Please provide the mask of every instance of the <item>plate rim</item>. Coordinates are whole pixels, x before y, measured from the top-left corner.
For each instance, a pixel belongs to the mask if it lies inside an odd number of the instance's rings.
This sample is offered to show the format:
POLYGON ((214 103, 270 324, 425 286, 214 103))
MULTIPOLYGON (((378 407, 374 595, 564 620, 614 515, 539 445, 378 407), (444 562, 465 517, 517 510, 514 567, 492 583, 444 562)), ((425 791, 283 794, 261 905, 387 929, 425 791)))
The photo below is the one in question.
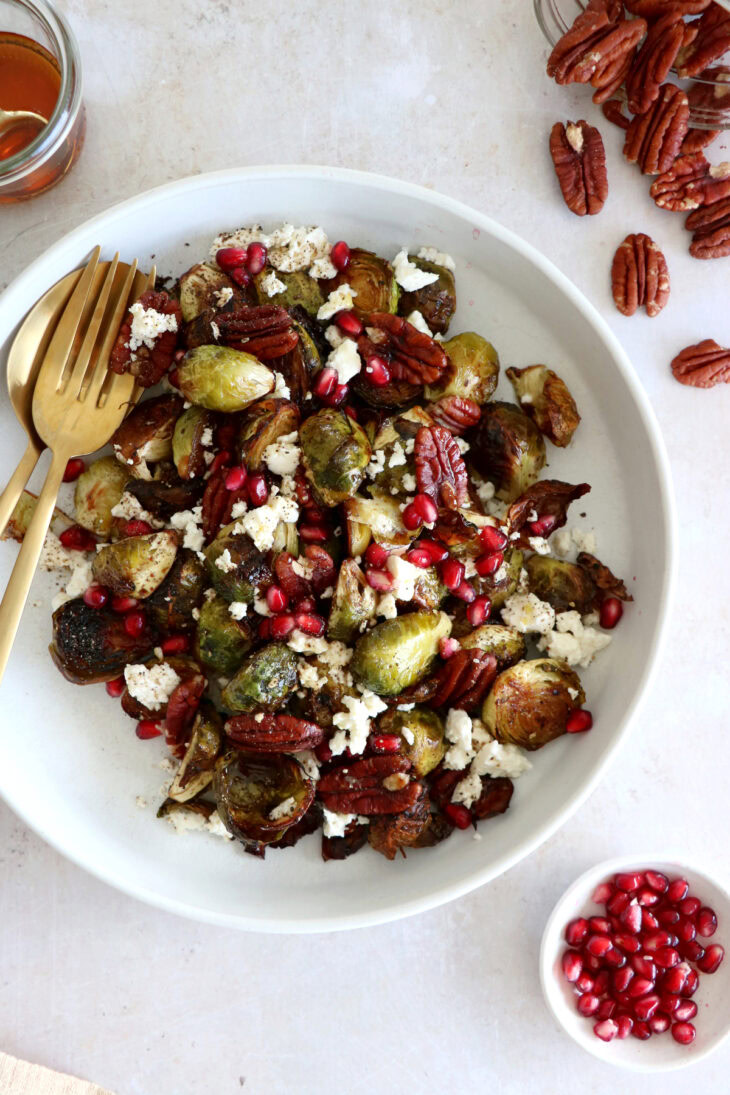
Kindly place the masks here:
POLYGON ((188 176, 153 187, 113 204, 63 235, 19 273, 0 295, 0 355, 25 315, 18 315, 15 300, 27 292, 44 269, 49 257, 87 239, 98 225, 167 195, 264 177, 341 181, 418 199, 462 218, 516 252, 548 278, 588 322, 609 351, 626 384, 644 427, 659 480, 659 499, 665 546, 665 560, 658 613, 646 666, 634 696, 614 734, 613 741, 585 783, 568 797, 549 822, 537 833, 523 839, 488 866, 470 873, 466 879, 438 887, 425 895, 368 912, 325 915, 302 921, 293 916, 260 917, 222 913, 157 893, 144 885, 119 879, 102 864, 90 859, 27 814, 22 804, 0 780, 0 796, 19 818, 38 836, 74 864, 123 893, 163 910, 214 925, 270 934, 309 934, 369 927, 392 922, 433 909, 465 895, 505 873, 554 835, 591 795, 628 736, 654 681, 666 639, 678 569, 677 538, 677 517, 671 469, 665 444, 651 402, 624 348, 596 307, 552 261, 519 235, 468 204, 430 188, 377 173, 332 166, 275 164, 229 168, 188 176), (15 313, 10 326, 3 324, 3 315, 15 313))

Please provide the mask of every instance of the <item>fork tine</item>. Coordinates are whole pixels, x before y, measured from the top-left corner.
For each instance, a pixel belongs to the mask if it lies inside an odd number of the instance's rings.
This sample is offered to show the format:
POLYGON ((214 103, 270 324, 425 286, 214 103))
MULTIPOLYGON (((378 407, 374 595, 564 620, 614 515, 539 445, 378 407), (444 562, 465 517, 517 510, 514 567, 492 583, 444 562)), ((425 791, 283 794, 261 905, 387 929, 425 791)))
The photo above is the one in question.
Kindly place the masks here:
POLYGON ((69 376, 62 385, 61 391, 66 391, 71 396, 83 399, 83 385, 102 323, 117 272, 119 256, 118 251, 108 266, 104 281, 98 295, 95 307, 74 364, 69 376))
POLYGON ((137 260, 135 259, 128 270, 115 302, 113 311, 107 322, 105 335, 97 356, 95 369, 90 379, 86 394, 86 401, 90 407, 96 405, 100 398, 100 394, 107 391, 111 385, 111 377, 117 375, 110 372, 108 368, 109 359, 121 325, 123 318, 128 306, 129 298, 137 269, 137 260))
POLYGON ((58 384, 63 374, 70 353, 78 332, 98 265, 101 247, 97 245, 73 292, 66 305, 45 353, 41 370, 46 372, 46 382, 58 384))

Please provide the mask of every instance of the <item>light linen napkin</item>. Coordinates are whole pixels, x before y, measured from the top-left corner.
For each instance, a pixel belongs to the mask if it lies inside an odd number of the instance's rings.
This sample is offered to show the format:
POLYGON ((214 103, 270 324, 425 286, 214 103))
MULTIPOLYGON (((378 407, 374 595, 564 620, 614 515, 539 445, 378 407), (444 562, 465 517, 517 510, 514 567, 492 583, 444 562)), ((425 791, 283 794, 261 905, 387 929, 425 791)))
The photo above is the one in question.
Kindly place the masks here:
POLYGON ((0 1052, 0 1094, 5 1095, 113 1095, 113 1093, 94 1084, 39 1066, 30 1064, 0 1052))

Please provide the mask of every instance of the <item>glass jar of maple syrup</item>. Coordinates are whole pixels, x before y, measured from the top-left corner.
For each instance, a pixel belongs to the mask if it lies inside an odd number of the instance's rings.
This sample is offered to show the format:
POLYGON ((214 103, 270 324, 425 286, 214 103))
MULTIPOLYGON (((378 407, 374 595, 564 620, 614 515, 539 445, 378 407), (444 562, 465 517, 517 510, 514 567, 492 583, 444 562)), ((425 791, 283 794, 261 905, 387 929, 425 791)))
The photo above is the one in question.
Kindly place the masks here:
POLYGON ((48 122, 25 121, 0 129, 0 204, 25 200, 42 193, 61 180, 74 163, 82 148, 85 130, 80 63, 77 43, 65 19, 44 0, 0 0, 0 108, 6 111, 23 110, 41 115, 48 122))

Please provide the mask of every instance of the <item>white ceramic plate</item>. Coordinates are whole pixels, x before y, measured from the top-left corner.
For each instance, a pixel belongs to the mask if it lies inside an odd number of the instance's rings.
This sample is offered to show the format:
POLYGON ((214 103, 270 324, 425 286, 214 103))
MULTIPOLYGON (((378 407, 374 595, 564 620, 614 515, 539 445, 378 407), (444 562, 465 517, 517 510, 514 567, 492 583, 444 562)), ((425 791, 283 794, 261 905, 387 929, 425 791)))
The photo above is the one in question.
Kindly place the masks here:
MULTIPOLYGON (((80 689, 62 680, 45 651, 50 638, 50 582, 40 575, 27 608, 3 686, 0 790, 13 809, 44 838, 83 867, 126 892, 164 908, 213 922, 256 930, 306 932, 376 924, 424 910, 464 894, 506 870, 554 832, 589 794, 624 735, 651 678, 668 612, 675 551, 669 467, 654 417, 625 353, 596 312, 562 274, 531 247, 483 215, 455 201, 399 181, 344 170, 308 167, 229 170, 182 180, 124 202, 72 232, 34 262, 4 293, 0 303, 0 346, 5 346, 25 313, 50 285, 84 260, 96 242, 108 257, 117 247, 126 261, 137 255, 143 267, 153 256, 160 272, 177 274, 204 256, 216 232, 256 221, 322 224, 331 236, 393 256, 401 246, 434 245, 456 257, 459 305, 452 332, 473 329, 491 338, 505 364, 551 363, 568 382, 584 420, 568 452, 549 447, 549 475, 592 485, 592 493, 572 508, 588 517, 577 523, 598 529, 600 556, 625 579, 636 596, 609 648, 583 676, 596 727, 590 734, 564 738, 535 755, 534 769, 520 780, 509 812, 481 826, 482 841, 460 832, 439 846, 391 863, 368 849, 342 863, 322 863, 317 837, 307 838, 294 851, 270 852, 264 863, 205 833, 181 837, 153 816, 163 778, 160 741, 139 742, 130 721, 99 686, 80 689), (151 804, 145 811, 134 805, 139 794, 151 804)), ((0 466, 11 471, 21 451, 21 434, 7 404, 1 409, 0 466)), ((0 580, 5 581, 15 553, 11 545, 0 546, 0 580)), ((501 397, 512 398, 509 383, 501 382, 501 397)))

